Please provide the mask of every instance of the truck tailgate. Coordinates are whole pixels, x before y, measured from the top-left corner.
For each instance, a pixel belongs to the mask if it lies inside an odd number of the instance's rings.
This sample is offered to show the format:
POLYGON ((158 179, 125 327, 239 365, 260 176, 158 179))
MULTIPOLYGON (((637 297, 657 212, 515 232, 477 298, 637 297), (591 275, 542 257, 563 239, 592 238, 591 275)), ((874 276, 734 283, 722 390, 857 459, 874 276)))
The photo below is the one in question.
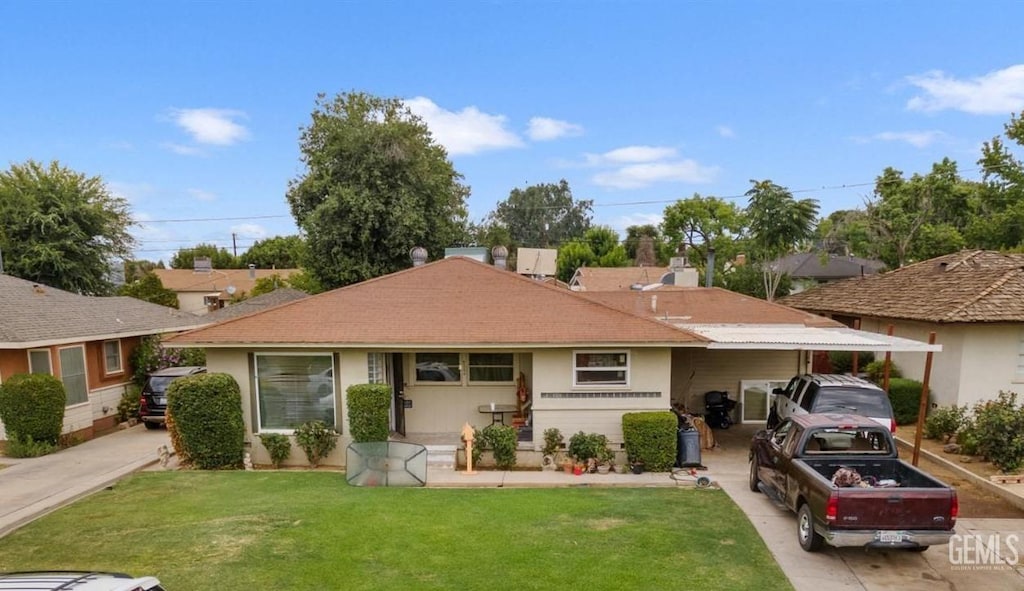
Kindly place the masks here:
POLYGON ((954 526, 952 512, 954 493, 948 489, 898 488, 842 488, 837 491, 836 518, 831 527, 839 529, 918 530, 936 529, 947 530, 954 526))

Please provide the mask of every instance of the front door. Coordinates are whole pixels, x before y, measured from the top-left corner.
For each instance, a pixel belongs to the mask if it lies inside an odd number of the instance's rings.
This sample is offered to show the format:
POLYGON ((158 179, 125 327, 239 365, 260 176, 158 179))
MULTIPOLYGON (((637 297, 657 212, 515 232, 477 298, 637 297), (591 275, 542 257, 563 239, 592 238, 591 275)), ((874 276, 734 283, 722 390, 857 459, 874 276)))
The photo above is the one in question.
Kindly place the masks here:
POLYGON ((401 353, 391 353, 389 360, 388 379, 393 391, 393 407, 394 431, 403 436, 406 434, 404 411, 405 409, 403 359, 401 353))

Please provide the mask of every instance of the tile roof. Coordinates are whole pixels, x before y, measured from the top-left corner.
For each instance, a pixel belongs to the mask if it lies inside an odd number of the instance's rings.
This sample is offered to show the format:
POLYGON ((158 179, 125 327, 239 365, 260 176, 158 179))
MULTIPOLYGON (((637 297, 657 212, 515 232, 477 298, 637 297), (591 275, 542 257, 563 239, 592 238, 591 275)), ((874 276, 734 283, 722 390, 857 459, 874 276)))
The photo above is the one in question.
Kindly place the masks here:
POLYGON ((15 349, 67 342, 77 342, 95 337, 133 336, 176 331, 194 327, 206 323, 201 317, 129 297, 94 297, 75 294, 0 273, 0 348, 15 349))
POLYGON ((474 346, 554 346, 584 344, 621 344, 658 346, 662 344, 703 343, 704 338, 661 322, 622 311, 588 299, 581 295, 462 257, 451 257, 292 302, 266 311, 220 323, 169 339, 173 343, 203 346, 243 344, 306 345, 445 347, 474 346))
POLYGON ((854 278, 826 284, 780 299, 779 303, 810 311, 945 323, 992 322, 1024 322, 1024 254, 1006 254, 992 251, 972 250, 942 256, 881 274, 854 278))
POLYGON ((595 292, 580 292, 585 297, 621 309, 662 319, 668 318, 670 322, 678 324, 754 324, 758 325, 777 324, 798 325, 814 327, 838 327, 842 324, 818 315, 719 288, 687 287, 669 291, 595 292))
POLYGON ((885 268, 885 263, 875 260, 849 256, 829 255, 825 263, 822 262, 821 253, 815 252, 792 254, 777 260, 774 265, 794 278, 803 278, 823 280, 831 280, 878 273, 885 268))
POLYGON ((659 283, 662 276, 668 273, 671 269, 660 267, 581 267, 576 272, 569 284, 579 291, 629 291, 634 284, 649 285, 659 283))
POLYGON ((210 322, 218 322, 264 310, 289 302, 309 297, 307 293, 300 290, 289 288, 278 288, 273 291, 232 304, 206 314, 204 318, 210 322))
POLYGON ((287 278, 293 273, 297 273, 298 269, 217 269, 207 272, 197 272, 190 269, 154 269, 153 271, 161 281, 164 287, 176 292, 197 292, 208 293, 225 291, 229 285, 236 287, 236 293, 250 292, 258 279, 278 275, 282 278, 287 278))

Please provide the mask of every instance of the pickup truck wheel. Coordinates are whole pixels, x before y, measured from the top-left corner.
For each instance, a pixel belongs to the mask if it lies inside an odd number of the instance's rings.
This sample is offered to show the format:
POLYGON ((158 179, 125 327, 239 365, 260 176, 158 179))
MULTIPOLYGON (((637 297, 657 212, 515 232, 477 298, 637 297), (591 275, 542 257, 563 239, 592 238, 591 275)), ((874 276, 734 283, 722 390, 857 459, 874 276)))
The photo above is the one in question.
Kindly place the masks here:
POLYGON ((755 493, 760 492, 759 486, 758 465, 756 457, 753 457, 750 462, 750 468, 748 481, 750 490, 755 493))
POLYGON ((148 430, 156 430, 160 428, 161 426, 159 423, 149 422, 144 421, 143 423, 148 430))
POLYGON ((804 503, 800 508, 797 515, 798 525, 797 532, 798 536, 798 540, 802 549, 808 552, 814 552, 822 548, 824 539, 813 529, 813 517, 808 503, 804 503))

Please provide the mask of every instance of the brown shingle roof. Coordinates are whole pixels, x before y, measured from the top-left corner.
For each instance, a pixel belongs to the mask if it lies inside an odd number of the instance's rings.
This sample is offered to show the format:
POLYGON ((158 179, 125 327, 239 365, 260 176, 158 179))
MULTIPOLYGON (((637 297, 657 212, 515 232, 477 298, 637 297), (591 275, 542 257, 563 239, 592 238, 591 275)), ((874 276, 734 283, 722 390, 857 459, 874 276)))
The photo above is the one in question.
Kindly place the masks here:
POLYGON ((973 250, 950 254, 907 266, 887 273, 845 280, 821 286, 781 299, 780 303, 801 309, 822 312, 946 323, 987 322, 1024 322, 1024 255, 973 250))
POLYGON ((79 295, 0 273, 0 348, 19 348, 46 343, 55 344, 85 340, 96 337, 134 336, 183 330, 208 322, 202 318, 188 313, 129 297, 96 297, 79 295))
POLYGON ((283 344, 425 346, 480 346, 604 344, 657 345, 661 343, 705 342, 702 337, 648 318, 636 316, 584 298, 578 294, 462 257, 452 257, 299 300, 267 311, 224 322, 176 337, 169 342, 200 345, 237 344, 283 344))
POLYGON ((842 324, 818 315, 719 288, 688 287, 669 291, 643 292, 586 292, 581 294, 590 299, 625 310, 654 317, 668 317, 672 322, 690 324, 775 324, 798 325, 813 327, 838 327, 842 324))
POLYGON ((154 269, 153 271, 161 281, 164 287, 176 292, 199 292, 208 293, 224 291, 230 285, 236 288, 236 293, 250 292, 258 279, 278 275, 283 279, 287 279, 292 273, 297 273, 298 269, 253 269, 251 278, 249 269, 215 269, 209 272, 198 272, 188 269, 154 269))
POLYGON ((830 280, 874 274, 882 271, 885 267, 885 263, 876 260, 847 256, 828 254, 823 264, 821 253, 814 252, 792 254, 782 258, 773 263, 773 267, 795 278, 801 279, 830 280))
POLYGON ((630 290, 633 284, 649 285, 659 283, 662 276, 669 272, 669 268, 653 267, 580 267, 575 274, 570 284, 580 291, 611 291, 630 290))

